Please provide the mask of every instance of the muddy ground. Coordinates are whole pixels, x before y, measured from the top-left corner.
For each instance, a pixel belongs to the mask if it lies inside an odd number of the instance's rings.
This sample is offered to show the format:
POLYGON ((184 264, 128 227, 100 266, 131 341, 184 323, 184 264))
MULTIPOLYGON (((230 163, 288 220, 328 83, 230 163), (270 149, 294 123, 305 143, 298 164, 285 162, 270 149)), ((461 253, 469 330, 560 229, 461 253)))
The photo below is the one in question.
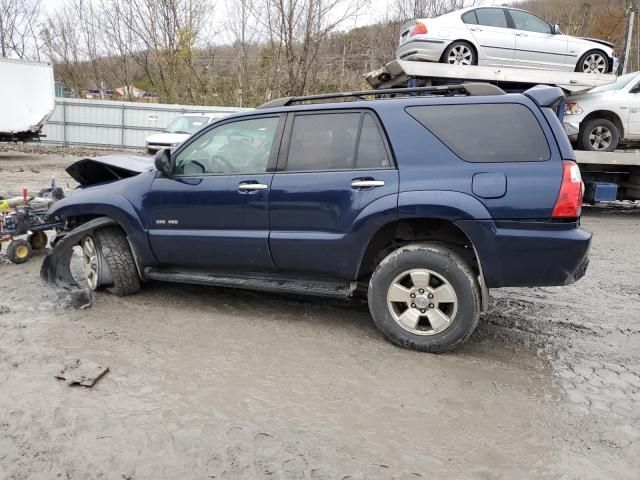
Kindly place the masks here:
MULTIPOLYGON (((75 311, 42 286, 38 277, 41 255, 22 266, 12 264, 0 253, 0 479, 284 479, 501 478, 638 479, 640 467, 640 208, 624 205, 613 208, 587 208, 583 224, 595 234, 588 275, 577 284, 561 288, 492 290, 492 307, 468 342, 453 354, 431 355, 402 350, 385 342, 375 329, 363 304, 318 301, 205 287, 151 283, 140 294, 124 299, 100 293, 92 310, 75 311), (111 370, 94 388, 70 387, 53 376, 68 356, 109 364, 111 370)), ((73 186, 62 169, 85 152, 36 148, 26 153, 0 151, 0 193, 19 192, 23 184, 35 190, 55 174, 59 184, 73 186)))

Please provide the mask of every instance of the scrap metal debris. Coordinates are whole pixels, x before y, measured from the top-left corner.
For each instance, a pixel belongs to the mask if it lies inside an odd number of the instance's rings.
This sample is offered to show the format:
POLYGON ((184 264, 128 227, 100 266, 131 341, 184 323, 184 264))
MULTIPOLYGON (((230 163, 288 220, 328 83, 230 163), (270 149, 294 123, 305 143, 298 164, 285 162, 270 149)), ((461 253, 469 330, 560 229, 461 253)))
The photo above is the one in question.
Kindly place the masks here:
POLYGON ((109 366, 103 366, 87 360, 82 360, 76 358, 66 360, 63 366, 55 376, 56 378, 65 380, 68 385, 78 384, 87 387, 93 387, 97 382, 101 378, 109 371, 109 366))

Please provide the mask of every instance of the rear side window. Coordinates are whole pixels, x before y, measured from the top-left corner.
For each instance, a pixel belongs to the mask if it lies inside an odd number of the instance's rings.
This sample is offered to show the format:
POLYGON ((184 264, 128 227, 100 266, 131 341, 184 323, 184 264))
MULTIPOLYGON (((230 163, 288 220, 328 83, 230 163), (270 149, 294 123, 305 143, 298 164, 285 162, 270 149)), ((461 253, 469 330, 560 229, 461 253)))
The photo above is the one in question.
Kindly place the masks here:
POLYGON ((488 26, 503 28, 508 28, 508 23, 505 14, 504 10, 500 8, 481 8, 476 10, 475 11, 477 16, 478 24, 488 26))
POLYGON ((291 136, 286 168, 287 171, 324 170, 340 170, 358 168, 368 169, 389 167, 390 163, 385 143, 375 120, 371 114, 360 112, 348 113, 299 114, 295 116, 291 136))
POLYGON ((535 116, 527 107, 519 104, 469 104, 467 105, 441 105, 406 107, 407 112, 437 137, 461 159, 471 162, 527 162, 544 161, 550 159, 550 152, 545 135, 535 116))
POLYGON ((466 13, 461 17, 463 22, 466 24, 478 24, 478 22, 475 11, 473 10, 466 13))

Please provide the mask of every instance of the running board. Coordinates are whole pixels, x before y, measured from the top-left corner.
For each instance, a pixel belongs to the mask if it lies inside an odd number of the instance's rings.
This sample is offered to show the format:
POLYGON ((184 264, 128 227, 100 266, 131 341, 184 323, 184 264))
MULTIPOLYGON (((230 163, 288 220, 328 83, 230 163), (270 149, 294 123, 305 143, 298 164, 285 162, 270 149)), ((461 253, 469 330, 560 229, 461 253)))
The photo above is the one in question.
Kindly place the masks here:
POLYGON ((147 267, 144 271, 146 278, 154 280, 181 283, 206 285, 220 287, 225 287, 283 293, 329 297, 346 298, 351 296, 356 285, 353 281, 353 288, 350 282, 334 280, 312 280, 304 278, 293 278, 266 274, 250 273, 243 276, 237 276, 230 274, 214 273, 198 270, 147 267))

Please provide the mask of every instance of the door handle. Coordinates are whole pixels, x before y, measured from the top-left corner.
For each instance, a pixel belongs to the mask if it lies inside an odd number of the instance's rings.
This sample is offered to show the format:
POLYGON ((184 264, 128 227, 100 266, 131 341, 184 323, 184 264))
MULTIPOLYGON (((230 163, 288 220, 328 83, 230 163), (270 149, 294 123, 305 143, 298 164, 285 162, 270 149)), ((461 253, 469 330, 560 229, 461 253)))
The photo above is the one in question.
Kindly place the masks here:
POLYGON ((521 37, 527 37, 528 35, 524 33, 517 33, 514 35, 521 37))
POLYGON ((237 188, 241 191, 251 191, 264 190, 268 188, 268 185, 259 183, 241 183, 237 188))
POLYGON ((470 30, 473 31, 478 32, 482 31, 482 29, 477 27, 471 27, 470 30))
POLYGON ((355 189, 360 189, 378 187, 384 186, 385 182, 381 180, 365 179, 356 179, 351 182, 351 187, 355 189))

